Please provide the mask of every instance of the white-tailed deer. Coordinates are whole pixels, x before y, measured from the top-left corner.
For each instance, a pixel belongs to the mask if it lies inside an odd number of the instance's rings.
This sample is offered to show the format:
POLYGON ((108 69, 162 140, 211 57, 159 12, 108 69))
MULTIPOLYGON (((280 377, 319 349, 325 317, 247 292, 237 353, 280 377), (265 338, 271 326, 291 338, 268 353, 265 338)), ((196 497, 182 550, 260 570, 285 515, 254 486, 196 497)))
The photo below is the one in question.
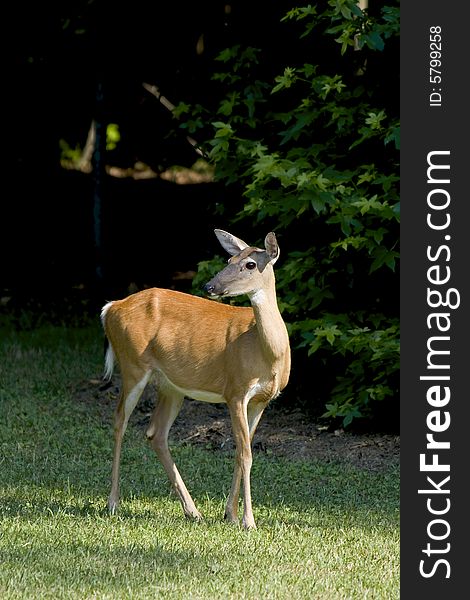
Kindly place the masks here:
POLYGON ((157 402, 146 434, 157 454, 181 502, 185 515, 197 519, 201 517, 179 473, 168 448, 169 431, 182 406, 184 397, 202 401, 228 404, 236 448, 236 460, 231 490, 226 503, 225 518, 231 522, 237 522, 239 488, 243 481, 244 504, 243 527, 255 528, 251 502, 250 473, 252 462, 251 441, 265 407, 287 385, 290 371, 290 350, 288 334, 277 304, 273 266, 279 256, 279 249, 274 232, 265 236, 265 250, 250 246, 230 233, 217 229, 215 233, 222 246, 231 256, 228 265, 204 286, 206 293, 215 298, 247 294, 253 307, 237 307, 171 290, 154 288, 138 292, 124 299, 107 303, 102 310, 102 322, 109 344, 106 355, 105 377, 111 378, 115 357, 119 365, 122 381, 119 403, 115 415, 115 443, 112 472, 112 482, 108 506, 113 514, 119 503, 119 468, 122 440, 129 418, 150 378, 154 373, 157 390, 157 402))

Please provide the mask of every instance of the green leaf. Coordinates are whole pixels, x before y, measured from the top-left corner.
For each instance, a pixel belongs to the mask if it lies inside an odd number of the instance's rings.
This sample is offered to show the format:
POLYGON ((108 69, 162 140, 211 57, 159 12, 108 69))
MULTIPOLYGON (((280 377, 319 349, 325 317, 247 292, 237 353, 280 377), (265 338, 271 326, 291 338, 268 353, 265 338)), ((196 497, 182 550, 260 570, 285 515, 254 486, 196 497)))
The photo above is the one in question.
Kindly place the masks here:
POLYGON ((361 42, 365 42, 370 49, 374 50, 383 51, 385 45, 383 39, 378 31, 372 31, 368 33, 361 35, 361 42))
POLYGON ((386 117, 385 112, 386 111, 382 110, 377 113, 373 112, 368 112, 368 116, 365 120, 366 124, 370 125, 371 129, 376 130, 383 128, 381 123, 386 117))
POLYGON ((297 79, 296 73, 295 69, 290 67, 286 67, 283 75, 275 77, 277 84, 271 91, 272 95, 282 89, 290 88, 297 79))
POLYGON ((385 265, 394 271, 395 267, 395 260, 399 255, 398 253, 392 250, 388 250, 387 248, 379 248, 375 253, 375 257, 370 268, 369 273, 373 272, 385 265))
POLYGON ((396 149, 400 151, 400 127, 393 127, 385 137, 384 140, 385 145, 393 141, 396 149))

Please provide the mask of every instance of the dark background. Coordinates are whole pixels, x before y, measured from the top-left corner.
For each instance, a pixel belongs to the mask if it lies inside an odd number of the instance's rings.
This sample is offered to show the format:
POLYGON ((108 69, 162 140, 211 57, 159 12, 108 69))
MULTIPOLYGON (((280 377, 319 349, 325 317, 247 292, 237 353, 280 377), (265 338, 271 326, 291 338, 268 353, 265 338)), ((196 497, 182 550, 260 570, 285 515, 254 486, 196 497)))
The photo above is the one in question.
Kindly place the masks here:
MULTIPOLYGON (((75 297, 90 298, 92 310, 106 298, 127 294, 130 285, 187 286, 189 282, 175 283, 173 272, 196 270, 198 261, 212 257, 219 250, 211 229, 226 226, 212 217, 216 203, 228 203, 240 194, 236 186, 226 188, 218 184, 178 185, 158 179, 141 180, 113 178, 102 172, 104 154, 93 175, 61 168, 59 140, 64 139, 73 147, 78 143, 83 149, 91 120, 119 123, 121 138, 112 163, 125 168, 141 160, 157 173, 174 164, 190 166, 198 157, 183 135, 168 136, 174 124, 170 113, 142 87, 143 81, 157 86, 172 102, 207 102, 212 90, 199 84, 213 67, 214 56, 223 48, 237 42, 262 44, 265 36, 275 40, 285 3, 256 2, 162 3, 139 1, 121 4, 108 2, 16 3, 5 23, 10 46, 8 56, 12 79, 7 88, 8 106, 5 117, 7 129, 6 147, 9 188, 2 202, 1 270, 0 289, 3 297, 10 297, 9 305, 68 304, 75 297)), ((289 43, 284 39, 282 44, 268 44, 288 57, 289 43)))

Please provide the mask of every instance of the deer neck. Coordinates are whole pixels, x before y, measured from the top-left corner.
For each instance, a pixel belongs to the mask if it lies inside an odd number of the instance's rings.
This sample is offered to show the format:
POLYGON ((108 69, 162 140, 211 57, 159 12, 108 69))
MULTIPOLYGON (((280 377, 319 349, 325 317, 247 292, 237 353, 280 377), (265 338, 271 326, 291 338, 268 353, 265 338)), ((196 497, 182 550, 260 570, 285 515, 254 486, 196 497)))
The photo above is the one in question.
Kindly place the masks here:
POLYGON ((264 355, 270 360, 278 360, 283 358, 288 350, 289 344, 287 330, 278 307, 274 281, 272 286, 255 291, 249 296, 254 312, 258 334, 264 355))

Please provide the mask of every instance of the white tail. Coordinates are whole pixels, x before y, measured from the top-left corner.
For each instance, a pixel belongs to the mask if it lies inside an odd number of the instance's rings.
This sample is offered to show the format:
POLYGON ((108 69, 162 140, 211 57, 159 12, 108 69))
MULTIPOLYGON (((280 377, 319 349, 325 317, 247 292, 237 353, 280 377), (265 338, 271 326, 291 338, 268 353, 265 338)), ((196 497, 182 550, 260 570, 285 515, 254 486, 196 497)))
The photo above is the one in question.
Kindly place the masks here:
POLYGON ((223 248, 232 256, 227 266, 203 287, 211 297, 225 297, 247 294, 253 307, 237 307, 166 289, 148 289, 105 305, 102 311, 103 326, 110 345, 106 354, 105 377, 111 377, 115 357, 120 368, 122 380, 120 398, 115 415, 115 443, 112 473, 112 483, 108 506, 114 513, 119 503, 119 468, 122 440, 129 418, 150 378, 154 373, 158 392, 157 403, 146 434, 157 454, 181 502, 186 515, 197 519, 201 517, 174 463, 168 447, 168 433, 181 408, 185 396, 197 400, 226 403, 230 413, 236 449, 236 461, 231 490, 226 505, 225 518, 231 522, 237 522, 239 488, 243 481, 244 501, 244 528, 255 528, 251 502, 250 475, 252 461, 251 444, 256 427, 267 404, 287 385, 290 371, 290 349, 287 331, 277 305, 273 265, 279 257, 279 249, 274 232, 266 236, 264 250, 250 246, 229 233, 216 229, 215 233, 223 248))

